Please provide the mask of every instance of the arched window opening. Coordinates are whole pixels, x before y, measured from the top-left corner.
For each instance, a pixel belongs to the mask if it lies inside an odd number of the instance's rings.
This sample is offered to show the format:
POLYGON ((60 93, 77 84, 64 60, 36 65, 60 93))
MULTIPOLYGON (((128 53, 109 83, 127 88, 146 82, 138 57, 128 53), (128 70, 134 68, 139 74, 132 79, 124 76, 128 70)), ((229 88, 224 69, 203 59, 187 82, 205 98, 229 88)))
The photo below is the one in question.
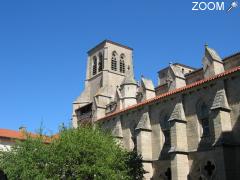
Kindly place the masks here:
POLYGON ((111 64, 111 68, 112 70, 117 71, 117 55, 116 51, 113 51, 112 55, 111 64))
POLYGON ((93 58, 93 68, 92 73, 94 76, 97 72, 97 59, 95 55, 93 58))
POLYGON ((104 63, 103 54, 101 53, 100 52, 98 56, 99 58, 98 71, 101 72, 102 71, 104 67, 104 63))
POLYGON ((125 56, 126 55, 122 54, 120 56, 120 71, 121 73, 125 73, 125 56))
POLYGON ((210 136, 210 132, 209 119, 209 110, 207 106, 204 102, 200 101, 199 103, 198 101, 197 108, 197 115, 200 122, 202 126, 202 138, 210 136))

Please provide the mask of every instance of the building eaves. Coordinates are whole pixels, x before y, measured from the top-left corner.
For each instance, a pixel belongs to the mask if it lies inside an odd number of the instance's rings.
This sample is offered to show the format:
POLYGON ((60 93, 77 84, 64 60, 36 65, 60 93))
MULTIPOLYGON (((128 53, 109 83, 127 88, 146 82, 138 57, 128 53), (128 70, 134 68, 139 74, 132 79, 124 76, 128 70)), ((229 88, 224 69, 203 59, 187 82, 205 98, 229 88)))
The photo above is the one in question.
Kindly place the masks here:
MULTIPOLYGON (((239 56, 240 54, 240 52, 238 52, 236 53, 226 57, 222 60, 223 62, 228 60, 229 59, 234 58, 232 57, 239 56)), ((186 76, 188 76, 197 72, 203 70, 203 68, 198 68, 200 69, 195 69, 195 70, 185 75, 186 76)))
POLYGON ((90 54, 100 47, 105 45, 107 43, 111 43, 111 44, 119 46, 130 50, 132 50, 134 49, 125 45, 119 44, 121 43, 114 42, 110 40, 107 40, 107 39, 103 41, 88 51, 87 53, 90 54))
POLYGON ((197 69, 189 73, 185 74, 185 77, 193 74, 203 70, 203 68, 198 68, 200 69, 197 69))
POLYGON ((184 64, 179 63, 175 63, 172 65, 178 65, 189 69, 196 70, 197 70, 197 68, 189 66, 184 64))
POLYGON ((25 139, 24 134, 23 132, 11 130, 5 129, 0 129, 0 139, 1 137, 5 138, 16 139, 22 140, 25 139))
POLYGON ((239 56, 240 54, 240 52, 238 52, 236 53, 231 55, 224 58, 222 61, 225 61, 236 56, 239 56))
MULTIPOLYGON (((198 69, 184 64, 178 63, 174 63, 171 65, 177 65, 187 68, 194 70, 191 72, 193 72, 198 69)), ((166 67, 162 69, 157 72, 159 75, 160 72, 165 70, 169 68, 169 66, 166 67)))
MULTIPOLYGON (((0 138, 8 138, 12 140, 26 140, 28 135, 33 138, 36 138, 40 136, 37 134, 26 132, 12 130, 6 129, 0 129, 0 138)), ((49 143, 50 141, 50 137, 48 136, 44 136, 45 138, 45 143, 49 143)))

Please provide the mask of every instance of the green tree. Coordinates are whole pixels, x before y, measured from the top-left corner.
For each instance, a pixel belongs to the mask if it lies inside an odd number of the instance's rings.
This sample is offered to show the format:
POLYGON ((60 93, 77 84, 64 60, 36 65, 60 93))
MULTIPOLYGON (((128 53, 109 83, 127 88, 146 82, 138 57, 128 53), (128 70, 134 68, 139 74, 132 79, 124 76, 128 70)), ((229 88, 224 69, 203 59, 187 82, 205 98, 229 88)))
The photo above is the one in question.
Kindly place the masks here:
POLYGON ((137 151, 133 150, 135 151, 132 151, 128 152, 128 156, 127 165, 129 169, 128 175, 132 178, 130 179, 139 180, 143 179, 144 176, 142 176, 146 173, 144 169, 143 168, 142 160, 142 156, 137 153, 137 151))
POLYGON ((143 175, 143 168, 141 162, 141 157, 135 152, 127 152, 116 143, 114 139, 109 133, 101 131, 100 129, 85 126, 77 129, 72 129, 62 128, 57 137, 56 136, 50 140, 41 135, 36 137, 28 136, 26 140, 21 142, 17 142, 10 151, 0 152, 0 169, 3 169, 9 179, 22 179, 26 180, 39 179, 79 179, 88 180, 109 179, 113 180, 128 179, 142 179, 143 175))

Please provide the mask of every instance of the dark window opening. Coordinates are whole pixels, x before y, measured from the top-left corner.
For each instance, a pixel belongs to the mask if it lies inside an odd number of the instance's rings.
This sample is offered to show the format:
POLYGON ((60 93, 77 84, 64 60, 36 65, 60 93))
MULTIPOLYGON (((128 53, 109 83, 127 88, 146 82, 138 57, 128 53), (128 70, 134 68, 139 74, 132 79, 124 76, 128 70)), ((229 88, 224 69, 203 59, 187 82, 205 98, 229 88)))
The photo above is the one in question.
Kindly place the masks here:
POLYGON ((115 71, 117 71, 117 53, 114 51, 112 54, 111 65, 111 69, 115 71))
POLYGON ((87 105, 82 107, 79 109, 77 111, 78 116, 80 116, 91 112, 92 110, 92 103, 91 103, 87 105))
POLYGON ((93 73, 91 74, 95 75, 97 72, 97 59, 95 55, 93 58, 93 73))
POLYGON ((104 63, 103 54, 101 53, 99 53, 99 62, 98 71, 101 72, 102 71, 104 67, 104 63))
POLYGON ((125 73, 125 65, 124 58, 125 58, 124 54, 121 54, 120 59, 120 71, 121 73, 125 73))
POLYGON ((202 138, 205 138, 210 136, 210 130, 209 115, 209 111, 208 107, 205 102, 203 102, 200 100, 197 104, 197 114, 199 121, 200 125, 201 123, 202 129, 202 138))

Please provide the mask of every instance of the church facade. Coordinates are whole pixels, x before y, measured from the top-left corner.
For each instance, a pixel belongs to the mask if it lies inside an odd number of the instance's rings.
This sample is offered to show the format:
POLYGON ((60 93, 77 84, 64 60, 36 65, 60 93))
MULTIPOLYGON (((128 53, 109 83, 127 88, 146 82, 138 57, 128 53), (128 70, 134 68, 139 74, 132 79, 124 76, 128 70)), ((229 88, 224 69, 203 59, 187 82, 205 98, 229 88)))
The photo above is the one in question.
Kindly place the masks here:
POLYGON ((143 164, 146 171, 145 179, 171 179, 176 180, 199 179, 240 179, 240 52, 222 59, 214 49, 205 46, 202 62, 203 67, 197 69, 178 63, 171 64, 158 72, 158 84, 156 88, 152 81, 144 77, 139 81, 135 81, 133 67, 133 49, 129 47, 107 40, 106 39, 88 52, 85 88, 73 104, 72 125, 76 127, 83 123, 97 123, 103 128, 112 132, 112 134, 123 147, 129 150, 136 150, 143 156, 143 164))

